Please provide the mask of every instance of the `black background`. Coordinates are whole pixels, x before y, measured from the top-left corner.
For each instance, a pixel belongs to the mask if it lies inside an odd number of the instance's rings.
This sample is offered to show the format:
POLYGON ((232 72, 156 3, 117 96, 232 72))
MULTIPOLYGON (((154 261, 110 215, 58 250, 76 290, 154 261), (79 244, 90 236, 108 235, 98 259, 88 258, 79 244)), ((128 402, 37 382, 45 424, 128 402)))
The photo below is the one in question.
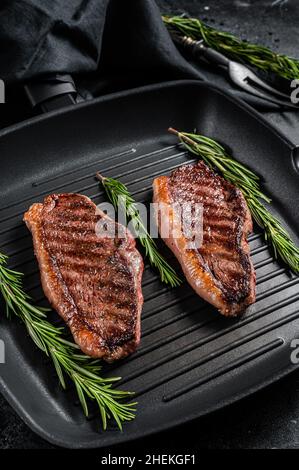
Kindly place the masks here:
MULTIPOLYGON (((138 450, 161 452, 171 447, 179 450, 183 449, 222 448, 299 448, 299 373, 297 372, 255 395, 216 413, 170 431, 117 447, 110 451, 115 454, 132 455, 138 450)), ((158 0, 157 2, 163 12, 187 12, 204 20, 209 24, 223 29, 254 42, 265 44, 275 50, 294 56, 299 56, 298 48, 299 4, 298 0, 189 0, 158 0)), ((53 447, 31 432, 4 400, 0 396, 0 448, 44 449, 53 447)))

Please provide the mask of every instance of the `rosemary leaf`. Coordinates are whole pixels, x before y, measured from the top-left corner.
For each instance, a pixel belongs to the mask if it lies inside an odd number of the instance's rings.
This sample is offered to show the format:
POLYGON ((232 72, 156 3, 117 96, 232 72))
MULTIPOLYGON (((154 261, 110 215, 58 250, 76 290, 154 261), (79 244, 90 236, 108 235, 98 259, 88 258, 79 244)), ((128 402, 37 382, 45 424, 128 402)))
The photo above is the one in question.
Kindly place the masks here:
POLYGON ((99 172, 95 175, 102 183, 108 197, 116 210, 120 202, 128 219, 132 221, 133 226, 138 236, 139 241, 144 249, 146 257, 148 257, 150 264, 158 269, 162 282, 168 284, 172 287, 176 287, 182 283, 175 271, 158 251, 157 246, 154 240, 150 235, 145 227, 141 218, 135 202, 125 185, 116 179, 104 177, 99 172))
POLYGON ((103 429, 107 428, 107 418, 113 417, 120 429, 122 429, 122 422, 135 419, 136 403, 127 403, 122 400, 131 397, 133 393, 111 388, 112 382, 119 380, 119 377, 105 378, 98 375, 101 368, 100 362, 78 352, 78 346, 63 337, 63 328, 52 325, 46 318, 47 309, 36 307, 31 304, 31 299, 22 289, 22 274, 7 268, 7 256, 0 253, 0 292, 5 300, 7 314, 15 314, 25 325, 30 336, 38 348, 51 358, 62 387, 66 389, 65 375, 69 377, 74 384, 85 415, 88 415, 87 398, 96 402, 100 410, 103 429))
POLYGON ((181 132, 169 127, 169 132, 174 133, 189 151, 198 156, 210 167, 219 171, 226 180, 233 184, 241 190, 245 198, 250 211, 257 224, 264 230, 265 238, 268 243, 273 249, 275 257, 280 257, 289 267, 294 273, 299 274, 299 249, 295 244, 279 220, 271 214, 261 201, 271 202, 270 198, 263 193, 259 184, 259 178, 250 170, 227 154, 226 150, 218 143, 212 139, 198 134, 181 132))
POLYGON ((278 54, 266 47, 244 41, 229 33, 215 29, 207 25, 199 19, 195 18, 186 18, 179 16, 163 16, 162 18, 166 26, 172 31, 174 30, 179 33, 189 36, 193 39, 199 40, 203 39, 206 45, 220 52, 234 60, 243 61, 262 70, 275 73, 275 74, 288 80, 299 79, 299 60, 282 54, 278 54))

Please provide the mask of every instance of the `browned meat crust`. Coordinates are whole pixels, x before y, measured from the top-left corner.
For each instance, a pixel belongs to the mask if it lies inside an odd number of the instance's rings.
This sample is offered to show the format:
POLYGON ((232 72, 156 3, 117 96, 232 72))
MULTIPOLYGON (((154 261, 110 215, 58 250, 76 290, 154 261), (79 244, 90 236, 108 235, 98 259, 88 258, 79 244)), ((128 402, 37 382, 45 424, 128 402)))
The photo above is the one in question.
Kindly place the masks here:
MULTIPOLYGON (((164 176, 156 178, 153 185, 154 191, 154 201, 159 203, 163 202, 166 207, 176 202, 182 204, 188 202, 199 203, 203 204, 203 239, 202 246, 197 249, 188 249, 186 239, 182 231, 179 237, 174 237, 172 232, 164 240, 177 257, 189 283, 200 296, 217 307, 222 314, 229 316, 238 314, 255 301, 255 272, 249 254, 249 247, 246 236, 252 231, 252 219, 245 200, 241 192, 234 186, 212 171, 202 160, 196 165, 185 165, 177 169, 168 177, 164 176)), ((158 221, 160 232, 167 218, 172 217, 171 212, 165 213, 160 207, 158 221)), ((170 226, 175 230, 175 221, 172 219, 170 226)))
POLYGON ((143 261, 135 246, 135 241, 130 233, 123 227, 117 224, 96 208, 95 204, 87 197, 79 194, 54 194, 46 197, 43 204, 34 204, 24 216, 24 220, 32 233, 35 253, 39 264, 43 289, 50 303, 68 325, 76 342, 84 353, 90 356, 112 361, 126 356, 135 350, 140 341, 140 318, 143 301, 141 282, 143 267, 143 261), (107 222, 107 228, 118 228, 124 237, 98 237, 95 230, 97 222, 107 222))

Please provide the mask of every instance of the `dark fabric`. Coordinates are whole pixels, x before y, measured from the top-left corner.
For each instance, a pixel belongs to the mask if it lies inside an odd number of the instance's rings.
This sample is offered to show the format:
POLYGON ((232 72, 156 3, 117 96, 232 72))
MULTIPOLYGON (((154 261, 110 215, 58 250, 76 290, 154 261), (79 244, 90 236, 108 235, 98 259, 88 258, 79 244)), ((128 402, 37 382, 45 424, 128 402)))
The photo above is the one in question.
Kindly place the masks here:
POLYGON ((159 10, 152 0, 74 0, 70 1, 52 0, 0 0, 0 42, 2 46, 0 52, 0 77, 10 84, 17 83, 51 73, 71 73, 75 79, 97 94, 109 90, 125 88, 144 83, 158 82, 162 80, 200 76, 178 53, 162 23, 159 10))
POLYGON ((278 109, 278 107, 244 93, 230 85, 228 81, 215 72, 200 66, 193 66, 183 58, 173 43, 161 19, 161 13, 153 0, 0 0, 0 76, 9 86, 8 96, 14 97, 15 93, 10 91, 24 83, 50 74, 71 73, 81 94, 86 99, 122 89, 169 80, 192 78, 199 79, 206 79, 219 85, 235 94, 259 109, 278 109))
POLYGON ((101 44, 108 0, 1 0, 0 7, 0 22, 1 26, 0 35, 1 50, 0 55, 0 76, 8 83, 28 79, 52 72, 89 73, 96 70, 101 50, 101 44))

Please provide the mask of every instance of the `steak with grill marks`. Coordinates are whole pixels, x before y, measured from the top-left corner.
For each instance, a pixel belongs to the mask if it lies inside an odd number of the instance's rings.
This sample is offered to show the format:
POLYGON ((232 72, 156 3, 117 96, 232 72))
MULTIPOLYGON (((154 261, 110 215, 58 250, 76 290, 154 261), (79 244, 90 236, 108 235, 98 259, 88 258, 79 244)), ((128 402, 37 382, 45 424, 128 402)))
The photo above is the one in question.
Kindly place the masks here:
POLYGON ((140 318, 143 301, 141 286, 143 263, 141 256, 135 246, 135 241, 130 232, 100 211, 88 197, 77 194, 54 194, 46 197, 43 203, 33 204, 23 218, 32 233, 35 253, 39 264, 43 290, 49 301, 69 327, 76 342, 84 353, 90 356, 103 359, 109 362, 126 356, 135 350, 140 341, 140 318), (99 237, 95 227, 103 226, 105 235, 99 237))
POLYGON ((159 203, 157 212, 159 229, 161 236, 166 233, 163 239, 176 256, 189 283, 197 293, 207 301, 219 309, 221 313, 227 316, 234 316, 240 313, 249 305, 255 301, 255 273, 250 257, 247 236, 252 230, 252 219, 245 200, 240 190, 212 171, 204 162, 200 161, 197 165, 184 165, 173 171, 170 176, 162 176, 155 179, 153 184, 154 194, 154 202, 159 203), (202 242, 201 246, 191 248, 182 228, 178 227, 178 223, 173 211, 168 209, 176 203, 182 206, 185 203, 201 203, 203 207, 202 242), (168 235, 165 227, 168 223, 168 235))

